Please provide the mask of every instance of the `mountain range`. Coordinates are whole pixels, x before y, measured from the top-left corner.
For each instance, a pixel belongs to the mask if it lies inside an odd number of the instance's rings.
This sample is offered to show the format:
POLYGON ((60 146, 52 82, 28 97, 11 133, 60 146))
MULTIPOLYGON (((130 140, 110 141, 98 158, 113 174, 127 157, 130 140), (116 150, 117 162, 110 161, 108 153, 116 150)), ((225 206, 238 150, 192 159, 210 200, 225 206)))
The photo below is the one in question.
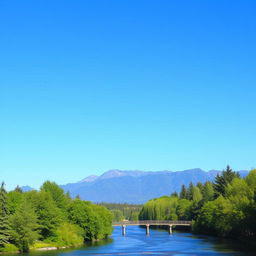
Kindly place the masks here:
MULTIPOLYGON (((216 175, 222 171, 215 170, 205 171, 199 168, 181 171, 161 171, 153 172, 139 171, 137 170, 133 171, 111 170, 104 173, 100 176, 93 175, 75 183, 71 183, 61 186, 65 191, 70 193, 71 197, 79 195, 81 199, 96 202, 129 203, 136 204, 140 204, 144 203, 150 199, 165 195, 169 195, 174 192, 180 192, 182 184, 188 186, 190 182, 195 183, 200 182, 213 181, 216 175)), ((238 171, 242 177, 247 175, 248 171, 238 171)))

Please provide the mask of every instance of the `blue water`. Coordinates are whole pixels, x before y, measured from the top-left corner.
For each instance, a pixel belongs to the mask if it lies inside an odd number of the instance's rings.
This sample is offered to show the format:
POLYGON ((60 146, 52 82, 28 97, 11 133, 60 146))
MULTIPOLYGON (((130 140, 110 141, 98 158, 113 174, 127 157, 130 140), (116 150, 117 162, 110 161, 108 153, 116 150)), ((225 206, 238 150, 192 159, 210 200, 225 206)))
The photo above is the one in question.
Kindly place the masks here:
POLYGON ((121 227, 115 227, 112 237, 105 241, 90 243, 83 247, 73 249, 58 251, 54 251, 30 253, 30 255, 41 256, 77 256, 90 255, 94 256, 101 255, 159 255, 186 256, 235 256, 256 255, 252 250, 249 252, 241 251, 241 246, 234 242, 225 240, 225 241, 216 238, 205 236, 196 236, 190 233, 182 232, 175 232, 170 236, 167 231, 162 230, 150 229, 150 235, 146 237, 145 229, 134 226, 128 226, 126 229, 127 234, 123 238, 121 231, 121 227))

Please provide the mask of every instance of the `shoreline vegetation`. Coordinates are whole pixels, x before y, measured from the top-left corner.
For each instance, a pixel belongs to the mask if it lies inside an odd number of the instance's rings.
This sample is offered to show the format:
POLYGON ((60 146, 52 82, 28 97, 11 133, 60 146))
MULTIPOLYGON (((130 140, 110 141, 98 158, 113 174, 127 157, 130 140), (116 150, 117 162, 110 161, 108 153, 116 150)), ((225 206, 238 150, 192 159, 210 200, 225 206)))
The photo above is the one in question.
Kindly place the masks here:
POLYGON ((107 203, 103 202, 97 204, 105 207, 109 210, 110 210, 113 216, 113 221, 121 221, 126 220, 135 221, 139 219, 139 214, 143 206, 144 205, 137 204, 119 203, 107 203))
POLYGON ((246 242, 255 244, 256 240, 256 170, 252 170, 245 178, 242 178, 228 166, 221 174, 217 175, 214 182, 198 183, 195 185, 191 183, 188 188, 183 184, 180 193, 174 193, 170 196, 164 196, 150 200, 144 205, 139 215, 139 220, 192 220, 192 232, 196 234, 211 235, 226 238, 238 239, 246 242))
POLYGON ((175 193, 150 200, 143 205, 116 204, 108 203, 94 204, 88 201, 83 201, 78 197, 72 200, 69 194, 64 192, 56 183, 47 181, 42 185, 39 191, 24 192, 18 187, 14 190, 7 193, 2 182, 0 189, 0 254, 22 252, 56 250, 82 246, 88 241, 99 241, 106 238, 112 234, 112 221, 131 220, 192 220, 192 233, 242 240, 249 245, 255 245, 256 237, 256 170, 252 170, 246 177, 242 178, 228 166, 221 174, 217 175, 214 182, 199 183, 195 185, 191 183, 187 186, 183 185, 179 194, 175 193))
POLYGON ((112 234, 112 221, 113 215, 108 209, 102 206, 94 204, 88 201, 83 201, 78 197, 72 200, 68 193, 64 193, 63 189, 53 182, 46 181, 41 187, 39 191, 32 190, 28 192, 24 192, 18 187, 14 190, 7 193, 4 187, 4 183, 1 184, 0 191, 0 252, 4 253, 17 252, 28 252, 31 250, 46 250, 61 249, 83 245, 87 241, 91 241, 100 240, 106 238, 112 234))
MULTIPOLYGON (((33 246, 29 248, 29 252, 38 251, 47 251, 58 250, 72 248, 78 247, 82 245, 83 244, 78 244, 80 245, 68 246, 63 246, 59 247, 53 246, 41 247, 37 248, 33 247, 33 246)), ((17 247, 12 247, 11 250, 6 250, 0 251, 0 254, 6 254, 15 253, 13 254, 21 253, 17 247)))

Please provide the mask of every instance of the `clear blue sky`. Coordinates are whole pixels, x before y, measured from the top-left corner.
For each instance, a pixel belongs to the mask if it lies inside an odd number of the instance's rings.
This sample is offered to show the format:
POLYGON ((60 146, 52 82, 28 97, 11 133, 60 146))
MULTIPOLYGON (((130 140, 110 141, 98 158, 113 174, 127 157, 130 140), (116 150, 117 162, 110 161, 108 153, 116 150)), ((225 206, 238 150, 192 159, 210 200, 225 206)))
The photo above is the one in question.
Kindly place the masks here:
POLYGON ((256 163, 256 1, 237 1, 189 1, 112 0, 26 1, 1 0, 0 6, 0 179, 6 182, 9 189, 17 184, 38 187, 46 179, 54 180, 60 184, 77 181, 91 174, 100 174, 110 169, 171 170, 180 170, 198 167, 205 169, 223 169, 228 163, 235 169, 251 169, 256 163))

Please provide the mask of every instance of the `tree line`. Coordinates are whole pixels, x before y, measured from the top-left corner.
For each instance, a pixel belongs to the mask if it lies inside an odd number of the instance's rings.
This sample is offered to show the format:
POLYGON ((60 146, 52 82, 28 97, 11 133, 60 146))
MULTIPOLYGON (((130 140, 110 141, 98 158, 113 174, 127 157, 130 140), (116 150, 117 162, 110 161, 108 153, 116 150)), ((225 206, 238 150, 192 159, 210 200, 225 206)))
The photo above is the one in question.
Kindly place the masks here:
POLYGON ((14 190, 7 193, 2 182, 0 189, 0 252, 7 252, 14 251, 27 252, 31 249, 35 249, 43 247, 62 247, 79 245, 84 243, 84 241, 91 241, 105 238, 112 233, 112 215, 110 211, 102 206, 93 204, 87 201, 83 201, 78 198, 73 199, 66 193, 54 182, 46 181, 41 187, 39 191, 33 190, 28 192, 24 192, 18 187, 14 190))
POLYGON ((113 221, 118 221, 129 220, 134 221, 138 220, 140 211, 141 211, 142 207, 142 205, 137 204, 119 203, 100 203, 99 205, 105 206, 106 208, 110 210, 113 215, 113 221))
POLYGON ((139 220, 193 220, 192 230, 197 233, 214 235, 224 237, 236 237, 250 239, 256 239, 256 170, 252 170, 245 178, 241 178, 239 173, 235 172, 228 166, 222 173, 217 175, 214 182, 199 183, 195 184, 190 183, 188 187, 183 185, 179 194, 174 192, 171 196, 165 196, 148 201, 143 207, 139 215, 139 220))

